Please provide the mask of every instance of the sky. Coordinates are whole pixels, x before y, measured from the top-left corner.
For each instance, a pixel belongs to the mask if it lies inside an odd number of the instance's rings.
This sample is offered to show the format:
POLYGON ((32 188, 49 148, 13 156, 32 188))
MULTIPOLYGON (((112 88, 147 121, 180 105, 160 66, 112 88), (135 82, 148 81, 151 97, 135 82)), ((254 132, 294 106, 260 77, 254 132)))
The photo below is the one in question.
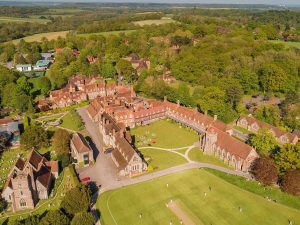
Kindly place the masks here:
MULTIPOLYGON (((148 2, 155 3, 187 3, 218 4, 260 4, 281 5, 300 5, 300 0, 53 0, 13 0, 16 1, 20 1, 24 2, 28 1, 28 2, 32 1, 41 2, 46 2, 50 3, 57 2, 124 2, 124 3, 128 2, 145 3, 150 3, 148 2)), ((1 1, 9 1, 7 0, 0 0, 1 1)))

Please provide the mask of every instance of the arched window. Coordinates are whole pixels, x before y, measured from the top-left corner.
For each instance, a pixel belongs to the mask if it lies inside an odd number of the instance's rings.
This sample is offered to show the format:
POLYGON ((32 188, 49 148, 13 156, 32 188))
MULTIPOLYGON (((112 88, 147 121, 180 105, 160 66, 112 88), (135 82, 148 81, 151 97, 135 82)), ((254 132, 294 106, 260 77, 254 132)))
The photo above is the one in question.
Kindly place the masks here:
POLYGON ((20 200, 20 205, 21 207, 25 207, 26 205, 26 201, 23 199, 20 200))

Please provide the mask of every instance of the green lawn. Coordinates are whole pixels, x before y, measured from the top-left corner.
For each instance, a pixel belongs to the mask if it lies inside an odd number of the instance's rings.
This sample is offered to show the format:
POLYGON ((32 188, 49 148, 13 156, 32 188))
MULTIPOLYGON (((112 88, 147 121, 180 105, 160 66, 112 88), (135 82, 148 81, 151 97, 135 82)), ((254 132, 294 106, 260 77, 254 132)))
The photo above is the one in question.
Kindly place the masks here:
POLYGON ((295 47, 296 48, 300 48, 300 42, 296 42, 288 41, 287 42, 279 40, 272 40, 269 42, 275 43, 282 44, 287 48, 295 47))
POLYGON ((175 23, 175 20, 172 19, 167 17, 163 17, 165 18, 154 20, 147 20, 137 21, 133 22, 134 24, 139 26, 154 25, 160 25, 170 23, 175 23))
POLYGON ((209 163, 212 164, 223 167, 230 168, 230 166, 229 166, 221 160, 213 156, 207 155, 202 152, 203 151, 198 148, 193 148, 189 153, 189 158, 194 161, 199 162, 209 163))
POLYGON ((181 156, 174 153, 168 152, 162 150, 150 149, 142 149, 140 150, 144 157, 154 170, 160 170, 183 164, 188 162, 181 156))
POLYGON ((140 147, 153 146, 165 148, 176 148, 190 146, 198 140, 198 135, 194 132, 185 127, 181 126, 177 123, 169 120, 161 120, 145 126, 140 126, 131 130, 131 134, 135 136, 135 146, 140 147))
POLYGON ((20 148, 15 148, 17 149, 7 149, 0 153, 0 189, 2 189, 5 182, 7 178, 8 174, 12 168, 12 167, 15 163, 17 158, 18 158, 18 155, 22 157, 27 157, 28 152, 20 148))
POLYGON ((84 127, 83 122, 82 124, 81 118, 74 109, 68 113, 62 118, 62 122, 60 126, 64 128, 69 129, 75 131, 81 131, 84 127))
POLYGON ((245 134, 252 134, 254 133, 242 127, 238 126, 233 126, 234 128, 235 129, 245 134))
POLYGON ((97 207, 100 211, 101 215, 102 224, 107 225, 122 225, 135 224, 154 225, 169 224, 172 219, 174 225, 179 225, 179 219, 166 207, 166 203, 172 200, 179 204, 186 214, 193 220, 195 224, 207 224, 230 225, 236 224, 251 225, 255 224, 274 225, 288 224, 288 219, 292 220, 294 224, 300 224, 300 211, 283 205, 268 201, 259 196, 241 189, 202 169, 194 169, 175 174, 162 177, 157 179, 107 192, 101 195, 97 202, 97 207), (238 208, 242 207, 242 213, 238 208), (142 212, 142 218, 138 217, 142 212), (211 185, 212 191, 208 190, 211 185), (207 196, 203 195, 206 191, 207 196), (168 184, 168 189, 165 185, 168 184))
POLYGON ((78 36, 87 37, 93 35, 101 35, 106 37, 112 35, 118 35, 122 33, 128 34, 133 32, 137 30, 121 30, 119 31, 109 31, 105 32, 89 33, 77 34, 78 36))
POLYGON ((259 182, 252 180, 249 181, 244 178, 232 175, 226 174, 222 172, 210 169, 204 169, 211 173, 223 179, 228 182, 248 191, 254 193, 263 197, 267 196, 273 200, 276 200, 277 202, 297 209, 300 210, 300 196, 296 197, 297 196, 293 196, 281 191, 278 187, 265 187, 259 184, 259 182))

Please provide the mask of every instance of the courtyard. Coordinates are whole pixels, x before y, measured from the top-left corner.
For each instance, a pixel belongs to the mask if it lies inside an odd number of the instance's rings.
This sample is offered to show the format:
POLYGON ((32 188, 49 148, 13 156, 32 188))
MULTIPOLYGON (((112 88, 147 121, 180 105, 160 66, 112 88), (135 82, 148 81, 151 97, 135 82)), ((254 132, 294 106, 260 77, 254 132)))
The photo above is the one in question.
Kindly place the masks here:
POLYGON ((235 224, 268 224, 272 225, 281 224, 288 224, 288 220, 292 220, 294 224, 300 224, 300 211, 272 201, 269 201, 261 196, 251 193, 231 184, 207 171, 203 169, 194 169, 171 175, 164 176, 156 179, 110 191, 100 195, 97 203, 97 207, 101 213, 101 219, 103 224, 114 224, 118 225, 137 224, 159 224, 170 224, 179 225, 182 216, 186 217, 195 224, 226 224, 230 225, 235 224), (181 210, 180 214, 168 207, 170 203, 174 203, 181 210), (130 205, 131 207, 124 207, 124 205, 130 205), (231 197, 233 192, 235 197, 231 197))
POLYGON ((152 146, 164 148, 178 148, 190 146, 197 142, 199 138, 197 133, 169 119, 165 119, 163 120, 157 121, 148 125, 144 126, 140 126, 130 130, 132 136, 134 136, 135 145, 139 148, 140 147, 152 146))

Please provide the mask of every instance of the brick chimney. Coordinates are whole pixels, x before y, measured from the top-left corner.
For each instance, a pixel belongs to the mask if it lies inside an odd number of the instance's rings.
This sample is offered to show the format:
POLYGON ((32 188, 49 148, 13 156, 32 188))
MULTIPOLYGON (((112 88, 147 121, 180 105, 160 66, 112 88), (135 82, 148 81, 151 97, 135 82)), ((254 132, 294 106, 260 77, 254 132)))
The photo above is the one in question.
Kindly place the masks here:
POLYGON ((214 115, 214 121, 216 121, 218 116, 216 115, 214 115))

